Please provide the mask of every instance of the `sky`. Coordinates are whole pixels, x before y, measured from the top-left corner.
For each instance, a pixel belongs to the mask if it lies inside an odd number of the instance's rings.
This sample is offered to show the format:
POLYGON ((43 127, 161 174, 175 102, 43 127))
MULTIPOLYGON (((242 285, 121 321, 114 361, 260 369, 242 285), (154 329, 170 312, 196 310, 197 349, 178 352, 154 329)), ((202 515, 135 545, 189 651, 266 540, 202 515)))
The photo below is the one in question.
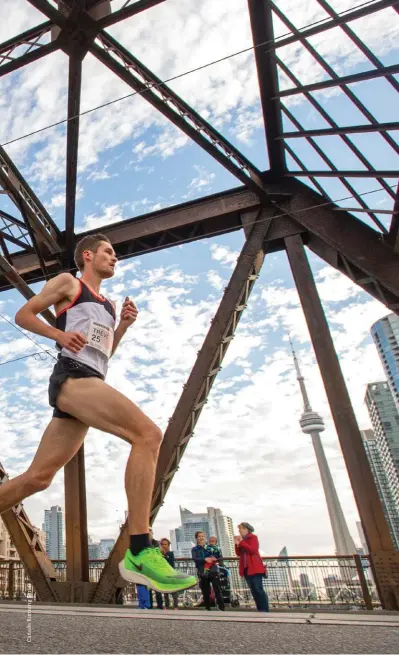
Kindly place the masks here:
MULTIPOLYGON (((255 526, 264 554, 275 555, 286 545, 289 554, 333 554, 334 544, 312 443, 299 427, 302 404, 287 337, 293 338, 313 407, 325 418, 324 447, 352 536, 359 545, 356 507, 309 336, 285 253, 267 254, 260 276, 210 395, 154 527, 155 537, 167 536, 179 523, 179 503, 193 511, 204 511, 207 506, 219 507, 235 522, 248 521, 255 526)), ((104 292, 120 306, 126 294, 135 299, 140 316, 112 360, 107 381, 136 403, 165 430, 245 240, 241 232, 178 246, 119 263, 114 279, 106 283, 104 292)), ((138 95, 80 118, 76 231, 91 229, 237 186, 241 183, 158 114, 138 95)), ((63 53, 55 53, 0 79, 0 140, 61 229, 64 225, 65 181, 65 126, 58 126, 22 139, 18 138, 66 117, 67 59, 63 53)), ((246 0, 169 1, 111 28, 109 32, 161 78, 166 79, 252 46, 246 0)), ((1 366, 7 361, 40 349, 0 318, 0 407, 3 415, 0 460, 12 477, 24 471, 33 457, 42 432, 52 415, 47 403, 47 383, 54 361, 48 354, 1 366)), ((251 51, 179 78, 169 85, 231 141, 261 170, 268 166, 255 65, 251 51)), ((316 256, 308 253, 361 430, 371 426, 364 402, 366 384, 385 378, 370 334, 371 324, 388 313, 386 308, 316 256)), ((129 448, 122 440, 90 430, 85 444, 89 533, 94 540, 116 536, 126 508, 123 479, 129 448)), ((368 19, 351 22, 351 26, 386 66, 398 62, 397 14, 389 8, 368 19)), ((339 28, 309 39, 337 73, 348 74, 371 68, 364 55, 339 28)), ((131 90, 89 54, 83 64, 82 111, 127 94, 131 90)), ((381 122, 397 120, 399 102, 387 81, 374 79, 351 87, 381 122)), ((278 55, 302 83, 322 80, 327 76, 300 44, 280 48, 278 55)), ((340 90, 328 90, 313 95, 339 125, 367 122, 355 106, 340 90)), ((0 21, 0 42, 43 21, 43 16, 24 0, 16 0, 6 9, 10 22, 0 21)), ((379 134, 350 136, 376 168, 398 169, 398 158, 379 134)), ((23 503, 33 523, 41 527, 45 509, 55 504, 63 506, 63 475, 59 471, 50 488, 23 503)), ((316 1, 280 0, 277 4, 298 28, 327 17, 316 1)), ((344 169, 364 167, 338 136, 316 140, 336 165, 344 169)), ((287 106, 304 127, 327 127, 326 122, 301 94, 288 99, 287 106)), ((377 191, 365 197, 372 208, 391 209, 394 201, 376 180, 357 178, 350 181, 359 192, 377 191)), ((310 144, 298 139, 292 143, 301 159, 312 169, 327 168, 310 144)), ((23 298, 12 290, 0 295, 0 313, 12 322, 23 298)), ((322 179, 325 189, 335 201, 346 198, 348 192, 339 181, 322 179)), ((18 215, 10 200, 0 195, 0 209, 18 215)), ((354 5, 346 0, 334 0, 331 4, 338 13, 354 5)), ((275 19, 276 37, 290 31, 275 19)), ((49 340, 33 337, 43 349, 53 348, 49 340)), ((344 199, 338 204, 356 207, 355 201, 344 199)), ((379 218, 387 226, 390 216, 380 213, 379 218)), ((281 74, 281 89, 291 85, 281 74)), ((358 219, 370 222, 365 214, 357 214, 358 219)), ((289 168, 298 168, 288 156, 289 168)), ((114 0, 115 10, 124 3, 114 0)), ((287 119, 285 129, 294 129, 287 119)))

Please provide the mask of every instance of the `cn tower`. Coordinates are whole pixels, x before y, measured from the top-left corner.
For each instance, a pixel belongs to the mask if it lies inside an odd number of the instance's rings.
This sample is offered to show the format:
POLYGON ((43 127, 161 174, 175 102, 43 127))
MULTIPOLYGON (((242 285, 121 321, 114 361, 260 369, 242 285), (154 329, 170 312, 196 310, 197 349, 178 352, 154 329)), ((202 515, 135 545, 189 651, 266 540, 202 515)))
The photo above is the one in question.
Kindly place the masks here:
POLYGON ((310 435, 312 439, 325 495, 335 544, 335 550, 337 555, 352 555, 356 553, 356 549, 348 528, 337 493, 335 487, 321 441, 320 435, 325 429, 324 422, 321 416, 312 410, 309 400, 304 379, 301 373, 299 365, 292 343, 290 338, 291 348, 298 380, 304 403, 304 410, 299 422, 303 432, 310 435))

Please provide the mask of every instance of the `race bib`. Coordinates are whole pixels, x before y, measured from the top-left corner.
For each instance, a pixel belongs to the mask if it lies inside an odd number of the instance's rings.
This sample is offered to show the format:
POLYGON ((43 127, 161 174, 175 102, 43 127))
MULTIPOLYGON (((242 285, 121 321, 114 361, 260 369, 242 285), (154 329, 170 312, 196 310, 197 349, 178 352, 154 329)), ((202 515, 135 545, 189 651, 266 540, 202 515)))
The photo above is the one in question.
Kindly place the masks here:
POLYGON ((93 320, 90 320, 88 335, 87 337, 88 341, 87 345, 100 351, 109 358, 111 355, 113 343, 113 329, 110 327, 93 320))

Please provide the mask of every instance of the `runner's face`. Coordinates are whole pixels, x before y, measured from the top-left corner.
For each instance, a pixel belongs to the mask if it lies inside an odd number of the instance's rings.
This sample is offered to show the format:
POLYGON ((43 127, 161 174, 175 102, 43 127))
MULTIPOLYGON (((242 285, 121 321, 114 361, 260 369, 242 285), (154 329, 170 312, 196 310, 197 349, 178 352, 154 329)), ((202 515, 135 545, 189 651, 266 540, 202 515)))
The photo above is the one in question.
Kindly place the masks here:
POLYGON ((167 552, 169 549, 169 543, 166 541, 162 541, 161 543, 161 547, 162 551, 167 552))
POLYGON ((205 545, 206 541, 205 534, 201 533, 200 533, 197 538, 197 544, 201 546, 205 545))
POLYGON ((114 271, 117 260, 113 247, 107 242, 101 242, 97 249, 97 250, 92 261, 93 270, 103 279, 111 278, 114 274, 114 271))

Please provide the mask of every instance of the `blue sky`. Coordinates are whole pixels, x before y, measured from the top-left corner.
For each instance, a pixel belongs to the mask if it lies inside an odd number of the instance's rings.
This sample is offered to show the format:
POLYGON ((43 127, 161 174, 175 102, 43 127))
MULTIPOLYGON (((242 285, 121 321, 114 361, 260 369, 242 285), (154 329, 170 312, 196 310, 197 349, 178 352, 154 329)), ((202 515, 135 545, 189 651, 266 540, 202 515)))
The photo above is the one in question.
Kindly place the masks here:
MULTIPOLYGON (((314 408, 324 415, 327 427, 323 441, 353 538, 358 541, 355 525, 357 515, 345 468, 285 253, 269 254, 202 416, 154 527, 159 537, 178 524, 180 502, 193 511, 209 506, 221 507, 236 522, 247 519, 257 527, 264 552, 275 554, 286 544, 289 553, 333 553, 333 543, 312 445, 299 429, 301 403, 288 346, 288 332, 294 337, 314 408)), ((109 381, 136 402, 165 429, 243 244, 243 233, 234 233, 121 262, 113 283, 107 283, 106 292, 120 304, 125 295, 132 295, 139 307, 141 316, 110 366, 109 381)), ((241 184, 215 161, 157 115, 143 99, 135 97, 81 118, 76 229, 90 229, 227 189, 241 184)), ((245 0, 228 0, 219 3, 170 0, 110 31, 163 79, 243 48, 251 43, 245 0)), ((171 85, 261 169, 268 167, 253 54, 249 53, 184 77, 171 85)), ((369 333, 371 323, 387 313, 387 309, 317 258, 309 255, 361 428, 370 427, 363 401, 366 383, 384 377, 369 333)), ((0 398, 4 419, 0 459, 12 476, 25 469, 35 450, 40 434, 50 417, 45 391, 53 360, 30 359, 0 367, 0 398)), ((67 72, 65 55, 54 54, 0 81, 7 103, 0 106, 0 140, 1 144, 65 117, 67 72)), ((123 475, 128 447, 114 438, 91 431, 86 445, 89 533, 96 539, 114 536, 125 509, 123 475)), ((65 128, 60 126, 6 147, 58 224, 64 226, 65 128)), ((387 65, 398 62, 394 22, 398 15, 389 8, 371 20, 351 24, 387 65)), ((90 56, 85 59, 82 110, 129 93, 129 89, 90 56)), ((336 71, 345 74, 365 69, 364 57, 336 30, 330 39, 323 35, 312 40, 336 71)), ((399 108, 387 82, 378 79, 352 87, 381 121, 396 120, 399 108)), ((398 161, 380 135, 353 135, 352 139, 377 168, 398 169, 398 161)), ((326 91, 315 96, 340 125, 357 124, 366 121, 340 91, 326 91)), ((278 52, 304 84, 325 78, 300 46, 290 46, 278 52)), ((53 504, 63 505, 63 477, 61 471, 49 490, 25 502, 26 508, 37 526, 43 521, 43 510, 53 504)), ((7 324, 1 323, 0 362, 35 350, 35 346, 7 324)), ((339 168, 361 167, 339 137, 316 139, 339 168)), ((328 126, 300 95, 287 105, 305 128, 328 126)), ((305 3, 289 0, 290 19, 299 27, 320 17, 315 0, 305 3)), ((43 18, 23 0, 17 0, 12 8, 15 28, 28 29, 43 18)), ((11 320, 22 299, 15 291, 0 296, 0 311, 11 320)), ((297 139, 292 145, 310 167, 324 168, 309 145, 297 139)), ((391 209, 392 200, 384 190, 365 197, 370 206, 391 209)), ((349 195, 340 182, 323 179, 323 185, 334 200, 349 195)), ((350 180, 360 193, 379 188, 374 180, 350 180)), ((1 195, 0 208, 13 213, 16 209, 1 195)), ((337 12, 349 7, 351 3, 336 0, 333 5, 337 12)), ((355 206, 353 201, 344 200, 341 206, 355 206)), ((46 349, 52 345, 38 338, 46 349)))

